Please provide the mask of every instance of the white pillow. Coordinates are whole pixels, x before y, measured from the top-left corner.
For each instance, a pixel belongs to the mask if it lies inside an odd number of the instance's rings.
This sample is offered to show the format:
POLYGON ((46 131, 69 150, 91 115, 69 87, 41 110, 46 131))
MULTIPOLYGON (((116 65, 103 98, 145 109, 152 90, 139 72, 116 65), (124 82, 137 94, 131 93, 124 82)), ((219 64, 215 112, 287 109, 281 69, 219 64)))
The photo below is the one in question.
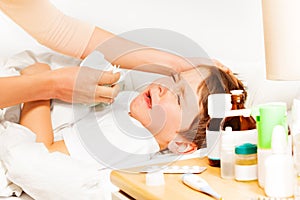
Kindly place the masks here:
POLYGON ((16 124, 10 123, 6 130, 0 134, 0 158, 7 171, 6 175, 9 180, 18 185, 29 195, 35 199, 108 199, 110 194, 110 193, 106 186, 109 181, 108 171, 100 170, 97 165, 92 165, 81 162, 61 153, 49 153, 43 144, 39 143, 35 143, 35 135, 28 129, 16 124))

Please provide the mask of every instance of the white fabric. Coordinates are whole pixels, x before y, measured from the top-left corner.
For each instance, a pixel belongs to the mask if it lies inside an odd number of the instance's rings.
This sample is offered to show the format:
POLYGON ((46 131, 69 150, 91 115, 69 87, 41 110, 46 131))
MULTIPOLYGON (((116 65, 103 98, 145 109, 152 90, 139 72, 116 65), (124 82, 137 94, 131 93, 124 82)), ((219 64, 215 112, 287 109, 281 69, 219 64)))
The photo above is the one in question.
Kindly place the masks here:
POLYGON ((0 197, 8 197, 14 195, 19 197, 21 195, 22 191, 22 189, 18 186, 13 183, 9 180, 7 179, 6 175, 7 171, 5 167, 3 165, 2 161, 0 161, 0 197))
MULTIPOLYGON (((118 126, 117 121, 113 116, 112 109, 108 106, 107 108, 96 111, 92 109, 83 112, 85 116, 85 112, 92 112, 95 116, 96 121, 97 119, 98 126, 101 131, 105 136, 106 139, 115 147, 121 150, 129 153, 140 154, 151 154, 155 153, 159 151, 159 145, 150 132, 147 131, 139 122, 132 118, 127 114, 129 108, 130 102, 128 102, 128 107, 120 107, 117 109, 125 109, 122 111, 126 113, 124 116, 133 121, 134 124, 139 126, 147 135, 142 139, 131 136, 136 135, 137 137, 140 133, 130 133, 133 135, 128 135, 118 126)), ((83 145, 81 140, 75 123, 75 126, 68 126, 59 131, 63 136, 66 145, 71 157, 88 162, 92 163, 96 161, 83 145)), ((67 120, 69 117, 69 124, 71 124, 70 122, 74 121, 73 117, 69 116, 73 114, 73 108, 69 105, 62 105, 57 102, 53 106, 53 111, 52 118, 56 120, 63 117, 65 124, 68 124, 67 120), (60 114, 65 113, 62 115, 60 114)), ((132 96, 136 95, 136 92, 130 92, 121 92, 115 100, 114 106, 120 102, 127 102, 126 99, 130 97, 127 96, 132 96)), ((124 158, 119 157, 114 159, 121 162, 124 161, 124 158)), ((121 155, 114 155, 115 158, 121 155)), ((102 141, 99 141, 100 146, 102 141)), ((84 134, 88 134, 88 131, 84 134)))
MULTIPOLYGON (((34 54, 33 52, 29 51, 24 51, 15 55, 8 59, 6 58, 0 58, 0 77, 18 76, 21 70, 26 67, 37 62, 48 63, 51 67, 51 69, 55 69, 60 68, 63 66, 77 66, 80 64, 81 60, 66 56, 53 53, 34 54)), ((7 120, 5 121, 17 122, 19 121, 20 113, 20 105, 16 105, 11 107, 0 109, 0 121, 7 120)), ((63 122, 63 119, 70 120, 70 118, 58 118, 60 122, 63 122)), ((64 106, 67 104, 60 103, 64 106)), ((55 121, 55 117, 53 120, 55 121)))
MULTIPOLYGON (((81 196, 90 199, 110 199, 110 191, 114 191, 117 189, 111 183, 109 178, 110 170, 103 170, 104 166, 101 166, 93 159, 82 145, 74 127, 66 127, 59 131, 62 133, 68 148, 70 148, 71 157, 65 155, 60 153, 49 153, 43 144, 35 143, 35 135, 28 129, 20 125, 8 122, 3 122, 2 130, 0 136, 0 157, 4 166, 3 171, 5 171, 2 178, 7 179, 7 183, 6 190, 1 190, 4 192, 11 188, 15 189, 6 196, 14 194, 21 194, 22 189, 28 194, 36 199, 75 199, 81 196), (10 182, 10 181, 22 187, 20 188, 10 182)), ((113 144, 130 152, 149 153, 157 152, 159 149, 157 142, 151 137, 143 142, 128 137, 116 126, 111 112, 105 112, 103 116, 101 112, 95 113, 98 116, 99 126, 113 144)), ((73 120, 72 116, 73 112, 71 106, 66 106, 61 102, 54 102, 52 115, 60 116, 65 119, 64 123, 70 120, 73 120)), ((127 158, 120 157, 120 162, 127 158)), ((61 123, 55 122, 58 127, 61 123)))
MULTIPOLYGON (((72 127, 67 127, 61 131, 67 148, 69 152, 71 157, 79 160, 91 163, 96 163, 98 164, 96 160, 90 155, 82 145, 80 140, 76 132, 76 128, 72 127)), ((102 166, 99 168, 103 168, 102 166)))
MULTIPOLYGON (((7 168, 4 163, 2 154, 5 154, 5 148, 9 148, 15 145, 14 143, 16 142, 20 142, 20 140, 23 140, 24 135, 22 134, 16 136, 15 140, 11 143, 6 143, 6 140, 2 138, 2 134, 6 131, 7 127, 12 126, 19 127, 22 129, 24 128, 16 124, 12 124, 12 123, 6 121, 2 121, 0 125, 0 159, 1 157, 0 164, 0 184, 1 182, 0 191, 0 197, 5 197, 14 196, 12 195, 20 196, 22 192, 22 188, 14 184, 8 177, 8 172, 7 168)), ((31 133, 27 135, 26 134, 26 139, 32 140, 33 134, 31 133)), ((26 128, 23 129, 26 130, 26 128)))
MULTIPOLYGON (((7 169, 3 164, 3 163, 0 159, 0 197, 8 197, 14 195, 18 196, 22 193, 22 189, 16 185, 11 182, 7 177, 7 169)), ((30 52, 23 52, 21 57, 23 57, 20 59, 1 59, 0 76, 0 77, 4 77, 15 76, 19 75, 19 70, 17 69, 23 68, 19 66, 24 66, 25 68, 24 61, 24 57, 30 58, 27 56, 23 56, 30 52)), ((9 123, 4 121, 18 122, 19 121, 20 113, 20 105, 15 105, 17 106, 13 106, 6 108, 4 108, 0 109, 0 135, 4 130, 5 132, 6 127, 9 123)), ((32 64, 34 62, 30 62, 31 59, 25 59, 28 64, 32 64)), ((19 56, 20 55, 16 55, 16 58, 19 56)), ((0 158, 2 159, 1 155, 0 158)))
MULTIPOLYGON (((13 106, 5 108, 0 109, 0 121, 3 121, 4 119, 8 121, 16 122, 16 124, 19 120, 20 112, 20 106, 18 105, 14 106, 13 106)), ((6 77, 15 76, 19 75, 19 73, 15 68, 11 67, 0 67, 0 77, 6 77)))
MULTIPOLYGON (((39 199, 55 199, 55 193, 57 188, 52 188, 60 182, 55 183, 58 176, 65 177, 65 185, 72 184, 72 180, 68 177, 78 175, 78 182, 76 186, 66 187, 60 184, 61 192, 65 193, 65 200, 68 193, 76 191, 81 192, 85 189, 85 193, 95 193, 96 187, 94 191, 85 186, 90 180, 97 180, 96 176, 89 179, 84 174, 86 170, 84 166, 76 161, 61 155, 50 155, 43 145, 34 143, 35 139, 34 134, 18 125, 13 125, 7 121, 15 122, 19 122, 20 110, 20 105, 0 109, 0 147, 1 151, 0 156, 0 197, 16 195, 19 196, 22 191, 21 187, 32 196, 40 197, 42 194, 44 198, 36 198, 39 199), (40 182, 51 177, 53 181, 49 180, 50 187, 45 181, 45 186, 43 189, 40 182), (38 167, 45 167, 44 171, 48 170, 45 174, 38 167), (5 130, 9 123, 11 126, 10 131, 5 130), (13 147, 15 143, 20 144, 17 148, 13 147), (20 187, 12 183, 18 182, 20 187), (68 167, 75 169, 70 171, 68 167), (28 168, 29 163, 32 168, 28 168), (68 189, 68 192, 62 191, 68 189), (35 172, 42 172, 36 174, 35 172)), ((20 70, 27 66, 37 62, 49 63, 52 69, 69 65, 75 66, 80 64, 80 60, 58 54, 50 53, 41 54, 37 55, 29 51, 24 51, 8 59, 1 58, 0 76, 5 77, 19 75, 20 70)), ((98 179, 98 181, 110 182, 109 177, 109 171, 104 173, 106 179, 98 179)), ((72 118, 62 118, 69 121, 72 118)), ((59 125, 55 120, 54 124, 59 125)), ((97 173, 95 169, 92 173, 97 173)), ((62 197, 63 196, 58 195, 57 198, 62 197)))
POLYGON ((157 142, 151 134, 149 131, 149 136, 145 139, 142 140, 138 138, 132 137, 129 135, 123 132, 116 124, 113 116, 112 113, 108 113, 102 117, 99 121, 99 126, 102 131, 107 139, 112 144, 116 147, 126 152, 131 153, 145 154, 150 153, 155 153, 159 151, 159 146, 157 142))
MULTIPOLYGON (((11 182, 7 177, 7 170, 2 161, 0 159, 0 197, 8 197, 13 195, 18 196, 20 196, 22 192, 22 189, 18 186, 11 182)), ((1 124, 0 125, 0 134, 5 130, 8 123, 4 122, 5 121, 19 122, 20 112, 20 105, 15 105, 17 106, 13 106, 5 108, 0 109, 0 120, 1 124)), ((5 67, 0 67, 0 77, 6 77, 19 75, 19 73, 15 68, 5 67)))
POLYGON ((107 183, 107 175, 108 171, 102 170, 98 170, 98 166, 79 161, 60 153, 49 153, 43 144, 39 143, 35 143, 35 136, 31 131, 17 124, 10 123, 5 131, 0 134, 0 156, 3 163, 7 170, 7 178, 21 187, 24 191, 35 199, 107 199, 105 191, 107 183))

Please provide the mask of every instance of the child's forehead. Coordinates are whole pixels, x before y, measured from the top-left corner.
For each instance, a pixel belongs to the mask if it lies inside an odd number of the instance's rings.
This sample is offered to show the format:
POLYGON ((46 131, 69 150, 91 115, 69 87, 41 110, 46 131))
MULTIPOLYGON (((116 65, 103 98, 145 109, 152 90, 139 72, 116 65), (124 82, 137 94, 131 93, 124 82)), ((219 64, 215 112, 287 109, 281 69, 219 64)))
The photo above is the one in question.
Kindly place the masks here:
POLYGON ((171 76, 165 76, 157 79, 152 83, 161 84, 159 85, 170 86, 179 83, 179 82, 184 83, 189 85, 193 88, 201 83, 211 74, 211 70, 209 68, 205 67, 198 67, 186 71, 175 74, 174 74, 171 76))

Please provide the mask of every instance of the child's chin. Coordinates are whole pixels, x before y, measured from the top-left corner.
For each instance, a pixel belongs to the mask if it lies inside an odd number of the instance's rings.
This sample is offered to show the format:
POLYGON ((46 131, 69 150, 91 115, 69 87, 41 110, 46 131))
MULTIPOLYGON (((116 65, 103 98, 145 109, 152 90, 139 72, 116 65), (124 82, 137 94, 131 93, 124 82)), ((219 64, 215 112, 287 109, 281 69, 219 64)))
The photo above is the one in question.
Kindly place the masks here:
POLYGON ((130 104, 129 111, 130 109, 131 114, 133 114, 134 115, 137 109, 137 105, 135 101, 132 101, 130 104))

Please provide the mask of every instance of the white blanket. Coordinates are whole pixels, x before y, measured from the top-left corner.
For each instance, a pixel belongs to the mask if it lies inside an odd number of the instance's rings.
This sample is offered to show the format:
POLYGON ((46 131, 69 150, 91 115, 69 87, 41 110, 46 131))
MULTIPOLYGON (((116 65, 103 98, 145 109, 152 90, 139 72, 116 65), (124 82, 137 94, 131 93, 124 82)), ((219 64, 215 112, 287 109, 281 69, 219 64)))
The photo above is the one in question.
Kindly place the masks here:
POLYGON ((6 176, 9 180, 22 187, 25 192, 35 199, 108 199, 107 187, 109 171, 99 169, 97 165, 93 165, 82 162, 60 153, 49 153, 43 144, 39 143, 35 143, 35 136, 26 128, 13 123, 7 123, 7 128, 0 135, 0 156, 4 166, 7 169, 6 176))

